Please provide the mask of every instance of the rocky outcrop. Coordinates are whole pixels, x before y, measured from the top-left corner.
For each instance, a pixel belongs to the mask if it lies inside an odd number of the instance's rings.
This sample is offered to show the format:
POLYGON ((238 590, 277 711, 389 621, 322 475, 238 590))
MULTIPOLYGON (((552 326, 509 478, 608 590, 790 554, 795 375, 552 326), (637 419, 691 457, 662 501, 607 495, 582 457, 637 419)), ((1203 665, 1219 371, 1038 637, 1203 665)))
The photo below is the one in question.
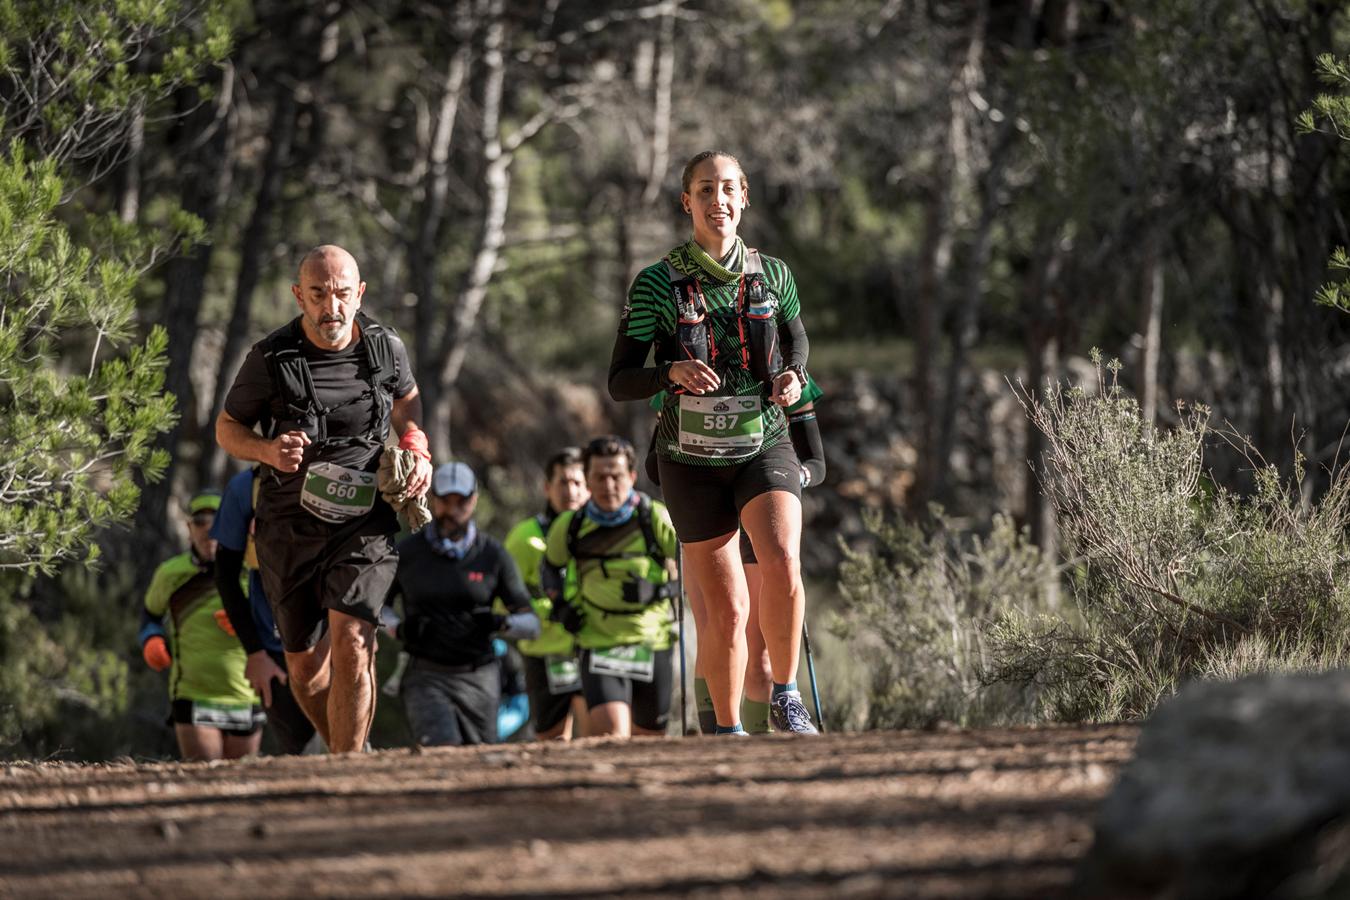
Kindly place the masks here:
POLYGON ((1309 676, 1259 676, 1232 683, 1195 683, 1163 705, 1144 728, 1134 758, 1099 811, 1094 844, 1079 870, 1074 896, 1148 898, 1330 897, 1350 895, 1350 672, 1309 676))

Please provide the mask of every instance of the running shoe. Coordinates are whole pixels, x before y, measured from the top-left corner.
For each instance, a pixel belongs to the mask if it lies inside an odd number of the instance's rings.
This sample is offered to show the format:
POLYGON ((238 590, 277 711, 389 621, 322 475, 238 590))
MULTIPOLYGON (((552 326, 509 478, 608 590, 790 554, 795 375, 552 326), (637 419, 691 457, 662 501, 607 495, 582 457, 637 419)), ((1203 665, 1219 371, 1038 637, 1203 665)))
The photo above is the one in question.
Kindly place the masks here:
POLYGON ((770 705, 770 722, 775 732, 785 733, 808 734, 812 735, 820 733, 814 725, 798 691, 787 691, 772 698, 770 705))

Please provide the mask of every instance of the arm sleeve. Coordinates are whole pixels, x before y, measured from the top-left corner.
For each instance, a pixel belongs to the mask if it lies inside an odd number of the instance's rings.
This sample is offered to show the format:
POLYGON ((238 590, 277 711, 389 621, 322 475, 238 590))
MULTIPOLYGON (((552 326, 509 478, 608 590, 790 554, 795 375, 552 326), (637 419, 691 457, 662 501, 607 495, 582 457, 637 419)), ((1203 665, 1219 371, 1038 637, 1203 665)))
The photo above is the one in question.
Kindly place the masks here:
POLYGON ((814 409, 809 409, 790 415, 789 420, 790 436, 795 450, 802 465, 806 471, 806 480, 804 486, 819 484, 823 481, 826 473, 826 464, 821 437, 814 409))
POLYGON ((669 383, 664 376, 668 364, 647 367, 646 362, 652 342, 636 339, 621 333, 616 338, 609 371, 608 384, 611 397, 616 401, 639 400, 653 396, 665 388, 669 383))
POLYGON ((509 553, 499 547, 498 597, 509 613, 515 613, 532 610, 530 595, 526 589, 518 567, 509 553))
POLYGON ((149 609, 143 607, 141 611, 138 642, 142 647, 153 636, 165 636, 162 620, 162 616, 151 613, 149 609))
POLYGON ((243 567, 243 552, 220 544, 217 549, 214 571, 215 583, 225 611, 245 651, 250 654, 264 649, 253 618, 251 606, 241 586, 240 577, 243 567))
POLYGON ((784 365, 797 365, 806 366, 809 353, 809 344, 804 325, 799 315, 779 325, 779 340, 784 352, 784 365))
POLYGON ((502 626, 498 633, 501 637, 511 640, 530 640, 537 639, 541 633, 542 625, 537 615, 532 611, 524 611, 506 615, 502 626))
POLYGON ((662 376, 665 365, 646 366, 649 349, 664 335, 674 335, 676 328, 674 304, 671 300, 671 282, 664 264, 659 263, 641 270, 630 287, 626 304, 620 319, 608 380, 611 396, 616 400, 637 400, 651 397, 666 386, 662 376))

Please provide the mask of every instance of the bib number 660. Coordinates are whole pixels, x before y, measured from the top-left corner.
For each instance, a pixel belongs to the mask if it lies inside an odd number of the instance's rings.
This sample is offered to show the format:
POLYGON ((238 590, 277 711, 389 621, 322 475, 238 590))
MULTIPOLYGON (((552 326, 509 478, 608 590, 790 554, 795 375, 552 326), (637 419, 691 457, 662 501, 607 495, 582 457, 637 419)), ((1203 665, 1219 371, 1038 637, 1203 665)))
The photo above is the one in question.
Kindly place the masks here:
POLYGON ((357 486, 335 482, 329 482, 325 490, 327 494, 338 499, 355 499, 357 492, 357 486))
POLYGON ((733 415, 719 414, 717 415, 705 415, 703 418, 703 426, 706 431, 722 431, 734 428, 740 415, 733 415))

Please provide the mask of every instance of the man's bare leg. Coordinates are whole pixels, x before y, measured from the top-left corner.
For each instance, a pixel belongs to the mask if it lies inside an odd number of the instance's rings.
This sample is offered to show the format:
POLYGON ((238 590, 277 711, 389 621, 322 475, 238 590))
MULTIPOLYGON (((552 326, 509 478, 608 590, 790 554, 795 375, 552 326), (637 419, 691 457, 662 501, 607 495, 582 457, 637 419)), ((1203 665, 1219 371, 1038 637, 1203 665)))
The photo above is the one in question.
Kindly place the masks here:
POLYGON ((631 718, 631 710, 628 704, 621 701, 613 701, 600 704, 589 710, 589 735, 600 737, 606 736, 631 737, 633 729, 631 718))
POLYGON ((286 652, 288 677, 293 696, 311 722, 326 746, 331 748, 328 714, 328 706, 331 678, 330 649, 330 636, 326 633, 318 643, 308 650, 296 653, 286 652))
POLYGON ((223 754, 222 732, 218 728, 207 726, 195 726, 191 724, 175 723, 175 733, 180 750, 180 756, 185 761, 208 761, 221 759, 223 754))
POLYGON ((237 759, 251 755, 257 755, 261 745, 263 733, 261 727, 251 735, 223 734, 223 758, 228 760, 237 759))
POLYGON ((327 716, 331 739, 328 743, 331 752, 336 753, 361 751, 364 747, 374 718, 376 698, 374 665, 376 625, 335 610, 329 610, 329 634, 331 641, 330 681, 327 716))

